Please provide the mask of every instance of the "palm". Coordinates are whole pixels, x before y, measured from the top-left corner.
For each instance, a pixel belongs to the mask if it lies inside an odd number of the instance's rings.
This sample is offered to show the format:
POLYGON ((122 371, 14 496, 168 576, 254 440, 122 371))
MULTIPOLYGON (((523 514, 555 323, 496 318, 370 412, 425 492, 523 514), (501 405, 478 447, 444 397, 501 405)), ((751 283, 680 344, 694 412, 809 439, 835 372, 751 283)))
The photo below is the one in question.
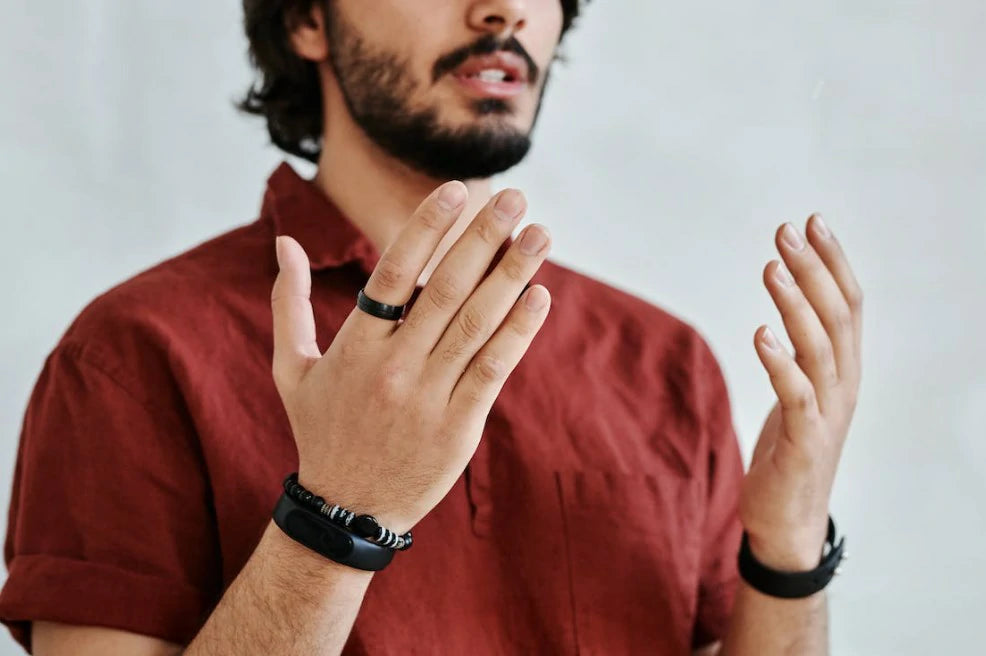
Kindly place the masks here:
POLYGON ((780 492, 777 478, 778 470, 775 459, 777 446, 782 439, 784 429, 783 422, 783 411, 778 401, 771 409, 758 438, 747 474, 741 487, 740 510, 741 519, 747 517, 753 509, 762 508, 764 503, 768 503, 773 495, 780 492))

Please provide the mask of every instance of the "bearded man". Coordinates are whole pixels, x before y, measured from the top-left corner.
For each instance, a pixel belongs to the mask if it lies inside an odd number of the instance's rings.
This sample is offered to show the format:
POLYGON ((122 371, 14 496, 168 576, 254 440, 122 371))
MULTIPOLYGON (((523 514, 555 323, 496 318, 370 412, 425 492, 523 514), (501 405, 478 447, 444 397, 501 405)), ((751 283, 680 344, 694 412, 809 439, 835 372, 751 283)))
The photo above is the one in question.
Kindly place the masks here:
POLYGON ((264 118, 275 145, 318 164, 310 181, 283 163, 270 176, 258 218, 142 272, 95 299, 74 320, 46 361, 28 405, 19 449, 5 553, 10 575, 0 595, 0 617, 25 648, 40 656, 278 654, 818 654, 827 652, 825 588, 843 551, 827 515, 830 490, 859 387, 861 293, 837 240, 814 214, 803 233, 787 223, 774 236, 783 261, 770 261, 763 274, 798 354, 793 358, 762 325, 753 341, 778 397, 745 477, 721 369, 700 332, 662 308, 547 259, 551 235, 535 223, 513 235, 527 208, 519 190, 493 191, 490 178, 524 158, 557 47, 579 12, 578 0, 244 0, 246 30, 258 76, 241 105, 264 118))

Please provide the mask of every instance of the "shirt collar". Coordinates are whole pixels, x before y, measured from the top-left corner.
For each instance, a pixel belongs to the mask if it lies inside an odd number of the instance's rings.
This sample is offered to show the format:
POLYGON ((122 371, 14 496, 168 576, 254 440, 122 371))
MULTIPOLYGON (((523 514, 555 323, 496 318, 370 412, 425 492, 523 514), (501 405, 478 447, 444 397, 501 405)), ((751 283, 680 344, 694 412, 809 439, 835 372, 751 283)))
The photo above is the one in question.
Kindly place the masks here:
MULTIPOLYGON (((366 276, 371 275, 381 255, 366 235, 342 213, 340 209, 312 182, 303 178, 285 161, 280 164, 269 177, 260 215, 273 221, 275 235, 288 235, 296 239, 307 253, 312 271, 338 267, 356 261, 366 276)), ((501 259, 514 240, 509 235, 498 249, 486 273, 488 274, 501 259)))
POLYGON ((312 271, 337 267, 357 261, 368 276, 375 267, 380 255, 374 245, 358 227, 347 219, 334 203, 312 182, 303 178, 286 162, 282 162, 269 177, 262 204, 261 215, 270 217, 276 235, 288 235, 296 239, 308 255, 312 271))

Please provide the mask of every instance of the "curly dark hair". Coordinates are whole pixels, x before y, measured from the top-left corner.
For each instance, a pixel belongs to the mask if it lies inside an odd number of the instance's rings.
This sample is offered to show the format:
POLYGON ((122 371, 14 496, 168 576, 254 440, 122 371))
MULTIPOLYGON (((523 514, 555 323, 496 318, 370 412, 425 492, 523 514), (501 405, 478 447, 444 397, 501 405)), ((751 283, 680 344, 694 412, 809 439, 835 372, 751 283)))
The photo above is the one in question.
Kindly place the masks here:
MULTIPOLYGON (((322 98, 316 64, 295 54, 290 44, 289 27, 309 12, 314 3, 327 0, 243 0, 245 32, 249 42, 249 58, 257 73, 257 78, 236 106, 244 112, 265 117, 271 141, 285 152, 316 162, 320 154, 322 129, 322 98)), ((562 37, 572 26, 580 11, 581 4, 588 0, 560 0, 563 12, 562 37)))

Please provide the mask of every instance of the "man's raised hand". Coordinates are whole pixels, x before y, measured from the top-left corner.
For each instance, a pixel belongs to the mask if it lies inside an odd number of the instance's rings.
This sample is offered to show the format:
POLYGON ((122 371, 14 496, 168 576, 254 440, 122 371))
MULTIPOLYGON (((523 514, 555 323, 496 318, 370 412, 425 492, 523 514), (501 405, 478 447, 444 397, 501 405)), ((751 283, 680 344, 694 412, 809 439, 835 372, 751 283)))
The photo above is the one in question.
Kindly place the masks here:
MULTIPOLYGON (((401 533, 412 527, 445 496, 475 451, 492 404, 548 315, 550 296, 546 288, 536 284, 519 296, 549 253, 551 240, 545 228, 534 223, 524 229, 489 275, 483 277, 495 254, 525 213, 526 201, 519 191, 507 189, 492 197, 440 262, 401 323, 377 318, 355 307, 324 354, 319 353, 310 298, 311 282, 308 258, 294 238, 277 237, 279 272, 271 292, 274 327, 273 375, 299 449, 299 482, 326 499, 361 513, 373 514, 384 526, 401 533)), ((465 205, 467 190, 461 182, 453 181, 440 186, 423 201, 391 245, 386 248, 363 290, 371 299, 398 306, 408 301, 424 268, 465 205)))

